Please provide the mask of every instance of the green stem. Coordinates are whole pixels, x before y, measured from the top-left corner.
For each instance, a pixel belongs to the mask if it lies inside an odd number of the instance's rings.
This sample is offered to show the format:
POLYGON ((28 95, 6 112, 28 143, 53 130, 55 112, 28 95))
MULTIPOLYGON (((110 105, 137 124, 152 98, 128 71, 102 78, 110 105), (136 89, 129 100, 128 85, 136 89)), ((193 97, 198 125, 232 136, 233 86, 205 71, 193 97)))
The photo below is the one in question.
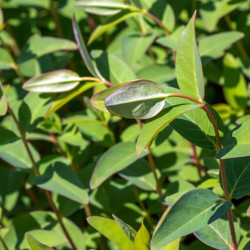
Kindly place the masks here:
POLYGON ((57 13, 54 7, 54 0, 50 0, 50 9, 52 16, 52 18, 55 24, 57 36, 60 38, 63 38, 63 35, 59 20, 57 13))
MULTIPOLYGON (((33 166, 32 168, 36 176, 40 176, 41 175, 39 171, 38 166, 35 161, 33 156, 31 152, 26 138, 26 134, 24 130, 22 128, 13 111, 9 106, 8 109, 8 110, 13 119, 17 126, 21 136, 23 142, 29 157, 31 161, 33 166)), ((49 191, 45 190, 44 191, 46 196, 52 208, 52 209, 56 215, 59 223, 70 245, 73 250, 75 250, 77 249, 74 244, 68 232, 63 223, 62 218, 53 201, 49 191)))

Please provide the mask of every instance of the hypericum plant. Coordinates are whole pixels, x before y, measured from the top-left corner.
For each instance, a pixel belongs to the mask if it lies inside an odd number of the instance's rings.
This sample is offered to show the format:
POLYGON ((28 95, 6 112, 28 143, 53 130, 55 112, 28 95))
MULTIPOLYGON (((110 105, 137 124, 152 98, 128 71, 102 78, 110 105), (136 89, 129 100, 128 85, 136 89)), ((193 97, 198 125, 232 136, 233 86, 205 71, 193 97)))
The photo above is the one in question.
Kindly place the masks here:
POLYGON ((250 167, 250 121, 248 113, 249 104, 246 78, 250 76, 248 53, 240 41, 249 18, 247 1, 234 1, 228 0, 214 1, 154 0, 83 0, 49 1, 11 0, 3 4, 7 22, 0 8, 0 68, 3 72, 0 85, 0 116, 4 116, 0 126, 0 249, 87 249, 91 248, 132 250, 157 249, 188 250, 208 248, 225 249, 247 249, 249 245, 248 225, 249 207, 247 199, 250 189, 249 181, 250 167), (213 91, 218 89, 225 99, 217 95, 215 99, 227 103, 210 106, 205 100, 205 82, 207 91, 206 97, 212 105, 213 91), (186 28, 181 23, 186 22, 195 8, 199 8, 197 47, 195 35, 196 10, 186 28), (234 10, 241 12, 240 18, 232 22, 228 13, 234 10), (95 49, 89 53, 85 41, 91 31, 88 43, 95 49), (78 49, 86 67, 76 56, 73 51, 78 49), (216 26, 223 16, 231 32, 227 30, 223 22, 216 26), (85 26, 79 26, 79 20, 85 22, 85 26), (105 242, 100 233, 110 240, 105 242), (217 32, 209 36, 206 31, 217 32), (236 42, 230 53, 226 52, 236 42), (101 16, 95 18, 87 13, 101 16), (70 27, 72 17, 73 33, 70 27), (51 37, 53 30, 57 37, 51 37), (236 27, 243 32, 232 30, 236 27))

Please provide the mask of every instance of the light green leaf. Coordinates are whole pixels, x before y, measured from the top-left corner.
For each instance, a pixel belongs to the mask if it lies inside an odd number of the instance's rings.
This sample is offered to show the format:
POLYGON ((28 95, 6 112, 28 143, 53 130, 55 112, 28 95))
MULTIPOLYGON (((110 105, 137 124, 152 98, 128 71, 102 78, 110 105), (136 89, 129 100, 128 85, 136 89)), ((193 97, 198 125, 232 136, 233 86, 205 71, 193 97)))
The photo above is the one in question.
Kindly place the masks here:
POLYGON ((226 100, 230 106, 236 109, 243 109, 245 108, 247 104, 248 96, 245 78, 244 77, 241 73, 239 68, 238 67, 236 60, 232 54, 226 54, 223 61, 224 67, 224 82, 223 89, 224 95, 226 100))
POLYGON ((242 3, 241 1, 237 1, 233 2, 230 0, 223 0, 219 1, 204 1, 204 2, 201 7, 200 12, 202 19, 203 22, 208 31, 210 32, 214 31, 217 26, 217 24, 221 18, 235 9, 239 7, 242 3))
POLYGON ((14 63, 13 59, 6 50, 0 47, 0 69, 4 70, 7 69, 15 68, 15 61, 14 63))
POLYGON ((117 25, 125 20, 130 17, 140 14, 141 13, 135 12, 125 12, 127 13, 118 14, 118 15, 113 17, 111 22, 110 22, 106 24, 97 26, 96 28, 91 35, 88 41, 88 45, 89 45, 95 40, 102 35, 111 28, 117 25))
POLYGON ((201 107, 201 104, 191 104, 187 102, 184 101, 182 104, 178 105, 170 105, 166 104, 165 109, 159 114, 148 121, 143 127, 139 135, 136 146, 136 151, 137 155, 140 155, 146 147, 160 131, 161 131, 171 122, 176 118, 186 112, 197 109, 201 107))
POLYGON ((124 61, 112 54, 104 51, 99 50, 95 50, 91 52, 91 54, 95 60, 98 69, 104 78, 114 84, 120 83, 134 79, 136 79, 136 77, 134 73, 131 69, 124 61))
POLYGON ((135 143, 129 142, 123 142, 125 143, 121 143, 117 144, 109 149, 106 153, 104 153, 97 163, 91 178, 90 185, 91 189, 95 189, 96 188, 100 185, 108 178, 115 173, 127 167, 140 158, 145 156, 148 152, 145 152, 138 158, 135 153, 135 143))
POLYGON ((76 20, 74 15, 72 19, 73 30, 76 42, 78 46, 78 49, 83 60, 85 64, 89 71, 93 76, 98 77, 103 80, 103 78, 98 71, 93 63, 88 51, 85 43, 81 33, 80 28, 76 20))
POLYGON ((201 60, 199 54, 195 36, 195 22, 196 12, 195 12, 188 24, 185 28, 182 33, 179 41, 176 59, 176 72, 178 85, 182 93, 198 100, 203 100, 204 96, 204 82, 202 68, 201 60))
POLYGON ((250 185, 249 181, 250 169, 250 157, 247 157, 243 158, 239 158, 227 159, 223 162, 225 162, 226 176, 228 186, 228 190, 231 197, 235 199, 239 199, 250 193, 250 185))
POLYGON ((14 0, 10 3, 20 6, 25 6, 43 8, 49 9, 49 0, 14 0))
POLYGON ((142 80, 138 81, 135 81, 118 89, 108 96, 105 100, 105 105, 109 112, 115 115, 121 116, 126 118, 135 119, 147 119, 152 117, 159 113, 163 108, 165 104, 165 96, 162 89, 154 82, 146 80, 142 80))
POLYGON ((217 158, 226 159, 230 158, 245 157, 250 155, 250 140, 249 142, 250 134, 250 122, 245 122, 240 125, 230 134, 229 134, 225 140, 224 146, 222 150, 216 155, 217 158))
POLYGON ((77 45, 72 41, 60 38, 50 37, 41 37, 38 35, 34 35, 34 36, 30 38, 28 42, 22 49, 20 53, 19 59, 19 63, 23 63, 29 60, 34 58, 38 58, 44 55, 58 51, 63 50, 63 51, 68 50, 75 50, 77 49, 77 45))
MULTIPOLYGON (((198 231, 194 232, 195 236, 200 240, 206 244, 216 249, 228 250, 232 249, 232 243, 230 230, 227 215, 226 215, 221 218, 218 219, 212 223, 204 227, 198 231)), ((239 224, 236 219, 235 221, 234 219, 234 226, 236 234, 237 240, 238 241, 239 241, 240 235, 240 231, 239 224)))
POLYGON ((194 232, 211 223, 225 214, 231 207, 231 203, 221 201, 220 198, 211 191, 207 189, 196 189, 188 192, 181 197, 173 206, 170 210, 166 217, 161 224, 154 234, 151 243, 151 249, 159 249, 163 247, 178 238, 187 234, 194 232))
POLYGON ((244 34, 240 32, 234 31, 230 31, 228 32, 224 32, 218 33, 214 35, 205 37, 199 40, 199 46, 200 56, 202 57, 202 61, 203 65, 208 62, 215 58, 218 58, 224 55, 225 50, 231 47, 233 43, 234 43, 244 37, 244 34))
POLYGON ((44 162, 40 164, 40 168, 41 176, 35 177, 30 181, 32 185, 36 185, 41 188, 51 191, 66 197, 75 201, 81 204, 88 204, 88 194, 77 175, 70 168, 70 167, 61 162, 55 159, 49 160, 51 161, 44 162))
POLYGON ((0 81, 0 116, 4 116, 7 112, 8 107, 7 98, 7 92, 9 87, 7 86, 4 92, 2 84, 0 81))
POLYGON ((181 238, 179 238, 175 240, 170 243, 166 246, 160 249, 161 250, 179 250, 180 246, 180 242, 181 238))
POLYGON ((63 69, 64 70, 59 70, 39 75, 35 77, 30 79, 23 84, 23 87, 26 91, 44 93, 55 93, 68 91, 73 89, 78 85, 80 81, 84 80, 84 78, 81 78, 78 74, 74 72, 69 70, 63 69))
POLYGON ((110 219, 101 217, 94 216, 92 217, 88 217, 87 222, 93 227, 111 241, 122 250, 129 250, 127 249, 133 250, 135 249, 133 240, 132 242, 115 221, 110 219))
POLYGON ((45 245, 41 243, 28 233, 26 233, 26 239, 31 249, 32 250, 52 250, 52 248, 45 245))
POLYGON ((105 99, 112 93, 116 90, 122 87, 123 86, 128 84, 134 81, 135 80, 131 80, 131 81, 124 82, 116 85, 107 89, 104 90, 92 96, 90 102, 91 100, 91 104, 96 108, 102 111, 108 112, 108 111, 105 105, 105 99))
POLYGON ((81 94, 91 88, 95 86, 101 84, 98 82, 88 82, 78 86, 69 92, 60 94, 60 95, 55 98, 56 99, 52 101, 50 106, 45 116, 46 119, 48 117, 55 112, 70 101, 77 96, 81 94))
POLYGON ((147 229, 144 225, 143 222, 140 228, 135 237, 135 250, 146 250, 150 249, 150 235, 147 229))

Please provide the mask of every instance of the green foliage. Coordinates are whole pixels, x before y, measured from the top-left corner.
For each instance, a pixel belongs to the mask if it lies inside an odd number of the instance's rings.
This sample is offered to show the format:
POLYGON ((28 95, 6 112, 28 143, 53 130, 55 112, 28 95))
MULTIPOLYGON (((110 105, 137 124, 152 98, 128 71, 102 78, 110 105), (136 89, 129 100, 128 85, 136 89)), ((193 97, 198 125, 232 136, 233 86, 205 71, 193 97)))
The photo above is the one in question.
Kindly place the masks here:
POLYGON ((29 249, 120 249, 129 250, 154 249, 169 250, 217 249, 240 250, 249 248, 249 216, 250 134, 249 42, 249 13, 250 5, 248 0, 195 1, 191 0, 67 0, 63 1, 45 0, 10 0, 1 2, 0 15, 0 244, 0 250, 29 249))

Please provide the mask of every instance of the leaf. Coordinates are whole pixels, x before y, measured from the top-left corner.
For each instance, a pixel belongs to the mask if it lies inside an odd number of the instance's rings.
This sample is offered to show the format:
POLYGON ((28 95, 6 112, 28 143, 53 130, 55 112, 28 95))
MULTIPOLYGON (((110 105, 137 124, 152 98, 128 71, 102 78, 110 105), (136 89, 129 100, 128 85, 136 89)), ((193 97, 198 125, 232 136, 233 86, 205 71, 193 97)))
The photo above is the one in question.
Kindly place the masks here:
POLYGON ((121 143, 117 144, 109 149, 108 151, 104 153, 97 163, 95 167, 94 171, 91 177, 90 185, 91 189, 95 189, 96 188, 100 185, 108 178, 115 173, 127 167, 134 162, 140 158, 145 156, 148 152, 145 152, 138 158, 135 153, 135 143, 129 142, 123 142, 125 143, 121 143))
POLYGON ((105 105, 109 112, 115 115, 121 116, 126 118, 137 119, 148 119, 154 116, 160 112, 163 108, 165 104, 165 96, 162 89, 155 83, 151 81, 145 80, 141 80, 139 81, 135 81, 118 89, 108 96, 105 100, 105 105))
POLYGON ((187 102, 184 101, 183 103, 179 105, 175 105, 171 106, 167 104, 166 105, 162 112, 148 121, 143 127, 141 131, 137 140, 136 149, 136 155, 140 155, 146 147, 160 131, 161 131, 171 122, 179 116, 186 112, 200 108, 202 106, 199 104, 191 104, 187 102))
POLYGON ((152 172, 151 171, 148 161, 144 159, 140 159, 125 169, 119 172, 119 175, 123 178, 137 186, 142 189, 152 191, 152 190, 156 191, 156 183, 152 172))
MULTIPOLYGON (((227 159, 223 162, 225 162, 226 177, 228 186, 228 190, 231 197, 235 199, 239 199, 250 193, 250 185, 249 181, 250 167, 250 157, 247 157, 243 158, 239 158, 227 159)), ((222 182, 221 185, 222 187, 222 182)))
POLYGON ((134 249, 134 242, 130 240, 116 222, 117 221, 106 218, 96 216, 92 216, 87 218, 88 223, 98 231, 111 241, 118 247, 122 250, 134 249))
POLYGON ((58 51, 63 50, 63 51, 70 50, 75 50, 77 49, 77 45, 72 41, 60 38, 50 37, 40 37, 39 35, 35 35, 30 38, 28 42, 22 49, 20 53, 19 59, 19 63, 23 63, 29 60, 34 58, 38 58, 44 55, 58 51))
POLYGON ((69 92, 63 93, 56 97, 55 100, 52 101, 50 106, 45 116, 46 119, 48 117, 55 112, 70 101, 77 96, 78 96, 89 89, 95 86, 101 84, 98 82, 86 82, 86 83, 79 85, 73 89, 69 92))
POLYGON ((55 93, 68 91, 74 89, 79 83, 79 82, 84 80, 84 78, 82 78, 76 73, 72 71, 63 69, 64 70, 59 70, 39 75, 35 77, 30 79, 23 84, 23 87, 26 91, 44 93, 55 93))
POLYGON ((200 12, 202 18, 201 18, 205 26, 209 32, 210 32, 214 31, 217 26, 217 24, 221 18, 235 9, 239 7, 242 3, 241 1, 222 0, 220 1, 204 1, 204 2, 201 7, 200 12))
POLYGON ((32 236, 28 233, 25 234, 26 238, 26 239, 31 249, 32 250, 52 250, 53 248, 47 246, 43 244, 42 244, 38 241, 32 236))
POLYGON ((124 61, 117 57, 111 54, 104 51, 99 50, 95 50, 91 52, 91 54, 95 60, 98 69, 104 78, 114 84, 120 83, 122 82, 129 81, 132 79, 136 79, 136 77, 134 73, 131 69, 124 61))
POLYGON ((98 71, 93 63, 91 58, 86 47, 84 40, 81 33, 80 28, 77 22, 76 21, 74 14, 72 20, 73 30, 78 49, 83 60, 90 73, 94 76, 104 80, 103 78, 98 71))
POLYGON ((9 87, 8 85, 5 90, 4 92, 2 84, 0 81, 0 116, 4 116, 7 112, 8 108, 7 98, 7 94, 9 87))
POLYGON ((182 93, 189 96, 201 101, 204 97, 204 82, 201 61, 198 50, 195 37, 195 24, 196 10, 188 24, 185 28, 182 33, 179 41, 176 59, 176 72, 178 85, 182 93))
POLYGON ((161 250, 179 250, 180 246, 180 242, 181 238, 179 238, 175 240, 170 243, 166 246, 160 249, 161 250))
POLYGON ((135 250, 146 250, 150 249, 150 235, 147 229, 144 225, 143 222, 140 228, 135 237, 135 250))
POLYGON ((40 163, 40 168, 41 176, 35 177, 30 181, 32 185, 36 185, 41 188, 51 191, 66 197, 75 201, 81 204, 88 204, 88 195, 81 182, 77 175, 70 168, 70 167, 59 161, 55 158, 54 160, 46 162, 40 163))
POLYGON ((4 49, 0 47, 0 68, 1 70, 5 70, 13 68, 15 68, 15 61, 14 63, 13 59, 8 52, 4 49))
POLYGON ((125 12, 120 14, 120 13, 116 16, 113 17, 111 22, 109 22, 109 23, 97 26, 95 30, 92 33, 88 41, 88 45, 89 45, 95 40, 105 33, 106 32, 111 28, 117 25, 125 20, 130 17, 140 14, 141 13, 135 12, 125 12))
POLYGON ((174 240, 187 234, 194 232, 211 223, 217 219, 221 217, 229 210, 231 206, 231 202, 224 202, 220 200, 220 198, 211 191, 207 189, 196 189, 188 192, 181 197, 173 206, 170 210, 166 217, 161 224, 154 234, 151 243, 151 249, 158 249, 168 244, 174 240))
POLYGON ((122 87, 123 86, 128 84, 134 81, 135 80, 130 80, 132 81, 128 81, 121 83, 109 88, 102 91, 92 96, 90 101, 91 101, 92 106, 102 111, 108 112, 108 111, 105 105, 105 99, 112 93, 116 90, 122 87))
MULTIPOLYGON (((222 216, 224 217, 218 219, 212 223, 195 232, 194 233, 197 238, 206 244, 214 248, 219 249, 232 249, 232 243, 230 230, 227 215, 222 216)), ((235 218, 234 223, 234 227, 236 232, 237 240, 238 241, 239 241, 240 235, 240 231, 239 224, 235 218)))
POLYGON ((246 82, 244 76, 240 73, 240 69, 238 67, 236 60, 232 54, 226 54, 223 61, 224 67, 224 79, 223 92, 226 100, 229 105, 235 109, 243 109, 245 108, 247 104, 248 96, 246 82))
POLYGON ((233 43, 234 43, 244 37, 244 34, 240 32, 234 31, 228 31, 230 32, 225 32, 217 33, 217 34, 205 37, 199 40, 199 45, 200 57, 201 55, 203 65, 215 58, 218 58, 224 55, 225 50, 231 47, 233 43))
POLYGON ((226 137, 223 149, 219 152, 217 153, 216 158, 220 159, 224 159, 241 157, 245 157, 250 155, 250 140, 249 142, 250 134, 250 122, 245 122, 240 125, 230 134, 226 137))

